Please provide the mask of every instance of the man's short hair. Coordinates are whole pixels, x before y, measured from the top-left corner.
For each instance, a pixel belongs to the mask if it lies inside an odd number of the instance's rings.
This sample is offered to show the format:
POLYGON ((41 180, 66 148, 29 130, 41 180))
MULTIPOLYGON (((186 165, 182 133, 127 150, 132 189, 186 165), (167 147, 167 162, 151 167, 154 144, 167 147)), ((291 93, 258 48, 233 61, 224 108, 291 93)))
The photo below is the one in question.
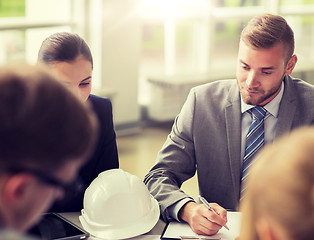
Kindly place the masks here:
POLYGON ((286 54, 285 58, 286 62, 290 59, 294 52, 294 48, 295 44, 294 39, 294 34, 292 30, 284 18, 280 16, 276 15, 268 14, 257 16, 250 20, 247 26, 243 30, 241 34, 241 40, 247 45, 254 48, 258 49, 262 48, 265 49, 270 48, 279 43, 283 43, 286 54))
POLYGON ((60 81, 57 77, 47 70, 38 66, 22 66, 8 67, 1 67, 0 73, 0 167, 2 172, 7 169, 19 167, 28 169, 45 170, 52 172, 65 164, 65 161, 86 158, 92 149, 94 145, 98 123, 94 114, 86 103, 82 102, 76 94, 71 91, 70 87, 60 81))

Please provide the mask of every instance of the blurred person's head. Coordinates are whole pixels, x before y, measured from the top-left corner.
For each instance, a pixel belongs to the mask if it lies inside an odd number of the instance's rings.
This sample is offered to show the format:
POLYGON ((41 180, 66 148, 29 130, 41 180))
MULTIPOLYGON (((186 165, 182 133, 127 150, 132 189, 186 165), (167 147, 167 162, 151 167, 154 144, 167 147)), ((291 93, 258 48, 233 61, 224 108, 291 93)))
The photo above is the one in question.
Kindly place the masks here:
POLYGON ((55 199, 62 197, 65 189, 69 187, 75 180, 77 172, 91 152, 94 145, 98 123, 94 114, 90 109, 69 87, 48 71, 39 66, 24 66, 2 67, 0 71, 0 192, 0 226, 22 232, 26 230, 39 220, 41 214, 48 209, 55 199))
POLYGON ((265 147, 260 156, 252 168, 248 181, 248 187, 246 196, 241 204, 241 210, 243 214, 240 240, 280 240, 306 240, 313 239, 314 235, 314 127, 303 127, 282 138, 274 143, 265 147))
POLYGON ((38 62, 45 64, 66 80, 72 84, 79 92, 83 100, 87 100, 88 97, 91 91, 92 84, 92 80, 93 60, 91 52, 87 44, 79 35, 71 33, 65 32, 59 32, 52 35, 45 39, 42 44, 38 54, 38 62))
POLYGON ((248 104, 263 106, 270 102, 280 91, 285 74, 291 74, 296 64, 297 60, 296 55, 293 55, 294 51, 294 33, 284 18, 278 15, 266 14, 254 17, 242 31, 240 39, 237 66, 237 78, 238 84, 243 101, 248 104))

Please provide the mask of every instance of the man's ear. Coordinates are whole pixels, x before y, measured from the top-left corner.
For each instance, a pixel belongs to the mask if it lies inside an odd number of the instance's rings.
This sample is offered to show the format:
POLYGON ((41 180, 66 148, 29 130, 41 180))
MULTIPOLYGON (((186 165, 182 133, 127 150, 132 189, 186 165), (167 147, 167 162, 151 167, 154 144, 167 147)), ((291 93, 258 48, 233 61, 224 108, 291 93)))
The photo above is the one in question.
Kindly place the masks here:
POLYGON ((287 64, 285 74, 291 74, 297 62, 297 56, 295 55, 293 55, 289 60, 287 64))
POLYGON ((34 182, 34 177, 30 174, 26 173, 22 173, 20 174, 16 174, 8 176, 7 180, 5 183, 3 190, 3 199, 5 202, 5 206, 12 207, 10 208, 14 208, 17 206, 21 205, 26 197, 27 197, 27 193, 30 189, 31 184, 34 182))

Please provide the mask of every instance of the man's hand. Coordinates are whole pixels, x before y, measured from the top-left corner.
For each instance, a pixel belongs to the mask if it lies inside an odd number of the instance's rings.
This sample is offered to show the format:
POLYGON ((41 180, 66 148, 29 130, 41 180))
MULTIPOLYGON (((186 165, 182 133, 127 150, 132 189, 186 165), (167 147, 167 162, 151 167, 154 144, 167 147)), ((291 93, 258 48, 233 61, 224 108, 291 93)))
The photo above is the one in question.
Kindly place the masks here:
POLYGON ((179 212, 179 218, 188 223, 194 232, 198 234, 205 235, 213 235, 217 233, 227 222, 227 211, 214 202, 210 204, 216 213, 209 210, 205 205, 193 202, 189 202, 183 206, 179 212))

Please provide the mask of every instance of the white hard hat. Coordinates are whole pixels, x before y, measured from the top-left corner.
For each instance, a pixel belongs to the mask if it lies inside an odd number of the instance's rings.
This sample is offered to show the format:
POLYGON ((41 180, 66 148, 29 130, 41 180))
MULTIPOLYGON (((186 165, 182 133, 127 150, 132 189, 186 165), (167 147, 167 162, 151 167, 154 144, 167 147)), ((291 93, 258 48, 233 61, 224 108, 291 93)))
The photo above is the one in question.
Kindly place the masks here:
POLYGON ((120 169, 111 169, 103 172, 99 174, 85 191, 82 213, 79 219, 84 229, 93 235, 99 238, 110 239, 122 239, 134 237, 145 233, 151 230, 156 224, 160 215, 158 201, 152 197, 142 180, 138 177, 120 169))

